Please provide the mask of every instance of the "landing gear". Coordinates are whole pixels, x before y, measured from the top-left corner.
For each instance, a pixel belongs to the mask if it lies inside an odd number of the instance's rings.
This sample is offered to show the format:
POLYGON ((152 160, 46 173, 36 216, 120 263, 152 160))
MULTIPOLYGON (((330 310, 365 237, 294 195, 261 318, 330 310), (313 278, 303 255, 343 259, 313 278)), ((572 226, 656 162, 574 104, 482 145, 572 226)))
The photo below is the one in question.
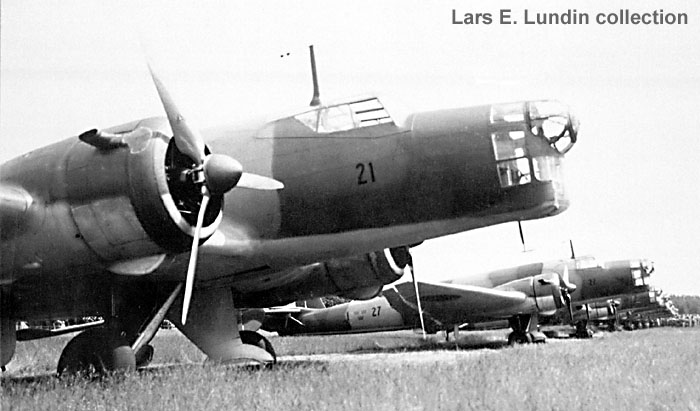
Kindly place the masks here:
POLYGON ((276 363, 276 356, 270 342, 259 334, 251 331, 238 331, 241 325, 241 318, 233 303, 233 294, 230 288, 217 288, 215 289, 196 289, 193 295, 187 323, 183 325, 180 321, 180 306, 176 304, 168 314, 168 319, 191 341, 208 356, 209 361, 224 363, 270 365, 276 363))
POLYGON ((609 333, 610 332, 614 332, 621 331, 622 329, 617 319, 610 319, 612 320, 608 320, 607 325, 609 333))
POLYGON ((509 334, 508 339, 508 343, 512 346, 518 344, 518 345, 523 344, 528 344, 533 342, 533 338, 531 334, 526 332, 518 331, 518 332, 514 331, 509 334))
POLYGON ((136 368, 143 368, 148 366, 151 362, 153 358, 154 354, 154 350, 153 346, 149 345, 145 345, 135 353, 136 368))
POLYGON ((136 369, 136 358, 126 339, 118 334, 115 335, 115 330, 107 327, 101 327, 85 331, 74 338, 67 344, 60 357, 57 369, 58 375, 85 373, 103 373, 109 371, 127 371, 136 369))
POLYGON ((72 339, 64 349, 60 357, 57 368, 58 375, 102 373, 116 371, 128 371, 147 366, 153 359, 154 349, 149 343, 154 336, 167 311, 181 289, 180 285, 176 286, 164 302, 158 298, 158 290, 150 283, 138 283, 124 284, 114 283, 111 288, 109 297, 109 310, 102 308, 109 313, 105 325, 85 331, 72 339), (161 308, 154 313, 156 307, 161 308))
POLYGON ((575 331, 574 336, 577 338, 581 339, 585 339, 592 338, 593 334, 593 333, 588 327, 588 321, 586 320, 580 320, 582 321, 578 321, 575 325, 575 331))
POLYGON ((539 330, 538 323, 538 317, 536 313, 533 314, 519 315, 510 318, 509 321, 510 325, 513 330, 508 337, 508 341, 509 345, 536 343, 546 343, 546 336, 539 330))
POLYGON ((251 345, 256 346, 263 349, 272 356, 273 360, 272 364, 275 364, 277 362, 276 358, 276 354, 272 345, 265 337, 258 333, 253 331, 245 330, 239 331, 240 337, 243 343, 251 345))

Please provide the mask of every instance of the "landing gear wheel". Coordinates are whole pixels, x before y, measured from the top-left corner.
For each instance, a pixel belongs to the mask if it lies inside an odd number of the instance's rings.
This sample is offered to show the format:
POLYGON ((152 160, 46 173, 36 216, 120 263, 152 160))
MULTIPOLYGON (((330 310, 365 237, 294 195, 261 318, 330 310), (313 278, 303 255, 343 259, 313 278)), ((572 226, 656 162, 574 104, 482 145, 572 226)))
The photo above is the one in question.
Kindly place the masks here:
POLYGON ((509 345, 513 346, 517 344, 517 345, 526 344, 532 343, 532 337, 530 333, 522 332, 512 332, 509 334, 508 341, 509 345))
POLYGON ((153 346, 149 345, 144 345, 139 351, 135 353, 135 360, 136 368, 143 368, 148 366, 151 362, 154 354, 154 350, 153 346))
POLYGON ((245 344, 253 345, 263 349, 271 355, 274 361, 270 364, 276 364, 277 360, 276 358, 276 354, 271 343, 265 337, 258 333, 253 331, 243 330, 239 332, 241 340, 245 344))
POLYGON ((122 371, 133 370, 137 367, 134 353, 123 337, 118 336, 114 338, 110 330, 103 328, 95 328, 84 332, 73 338, 65 347, 59 359, 57 370, 59 376, 66 374, 84 374, 103 373, 111 371, 122 371))

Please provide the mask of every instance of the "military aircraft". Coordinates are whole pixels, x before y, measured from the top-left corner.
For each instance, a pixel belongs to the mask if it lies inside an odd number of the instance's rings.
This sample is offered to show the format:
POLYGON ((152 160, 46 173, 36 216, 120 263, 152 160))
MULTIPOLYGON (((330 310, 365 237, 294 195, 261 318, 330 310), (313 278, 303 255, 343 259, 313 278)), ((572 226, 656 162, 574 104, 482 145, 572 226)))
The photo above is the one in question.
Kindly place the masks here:
POLYGON ((369 299, 400 276, 410 260, 409 246, 427 239, 505 222, 542 218, 562 213, 569 205, 562 174, 564 156, 578 140, 578 122, 565 105, 552 101, 530 101, 412 113, 402 123, 394 119, 375 95, 321 104, 315 72, 312 104, 289 115, 265 122, 238 122, 234 125, 200 131, 187 121, 155 70, 150 72, 167 117, 141 119, 113 127, 90 130, 5 162, 0 168, 0 331, 0 366, 11 361, 17 341, 46 334, 15 331, 15 322, 52 318, 101 317, 105 322, 81 332, 66 345, 57 364, 59 373, 66 371, 131 369, 149 363, 154 351, 149 343, 166 317, 213 361, 275 362, 273 346, 259 333, 239 330, 238 308, 272 306, 330 294, 369 299))
POLYGON ((602 302, 593 302, 576 308, 574 312, 575 322, 584 321, 588 322, 605 323, 611 331, 619 330, 622 323, 626 329, 645 328, 655 325, 655 319, 675 316, 677 311, 672 302, 657 288, 650 287, 646 291, 630 294, 614 299, 602 302))
POLYGON ((531 264, 474 275, 439 283, 417 281, 418 299, 413 284, 404 282, 385 288, 382 295, 366 301, 355 301, 320 310, 312 308, 288 308, 267 311, 262 324, 263 329, 284 335, 306 333, 368 332, 420 327, 418 300, 422 304, 427 332, 458 330, 463 325, 507 319, 512 330, 508 338, 510 344, 545 341, 545 335, 537 330, 538 316, 553 315, 557 309, 586 303, 604 298, 613 298, 646 288, 649 276, 653 270, 650 262, 638 259, 611 261, 600 264, 590 256, 571 259, 531 264))

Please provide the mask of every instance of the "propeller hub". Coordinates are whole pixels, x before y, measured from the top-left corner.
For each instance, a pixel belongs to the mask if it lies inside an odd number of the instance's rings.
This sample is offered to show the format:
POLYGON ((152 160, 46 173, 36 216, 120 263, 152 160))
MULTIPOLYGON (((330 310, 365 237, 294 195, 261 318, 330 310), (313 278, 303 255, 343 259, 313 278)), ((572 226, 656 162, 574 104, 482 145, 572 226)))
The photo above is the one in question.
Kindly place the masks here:
POLYGON ((203 165, 206 183, 207 187, 212 194, 222 194, 227 192, 237 185, 243 173, 241 164, 236 160, 226 155, 218 154, 211 154, 205 158, 203 165))

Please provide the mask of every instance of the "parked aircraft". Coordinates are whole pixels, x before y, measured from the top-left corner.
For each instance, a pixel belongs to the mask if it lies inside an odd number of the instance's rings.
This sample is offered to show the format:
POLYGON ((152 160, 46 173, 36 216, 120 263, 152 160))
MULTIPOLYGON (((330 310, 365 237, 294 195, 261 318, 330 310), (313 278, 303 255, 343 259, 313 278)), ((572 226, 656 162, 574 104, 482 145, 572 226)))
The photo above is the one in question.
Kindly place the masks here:
MULTIPOLYGON (((412 113, 404 122, 397 122, 375 95, 322 105, 316 86, 311 106, 269 122, 245 123, 200 132, 187 121, 155 71, 151 73, 167 118, 149 118, 99 130, 90 130, 6 162, 0 167, 0 366, 12 359, 17 337, 15 322, 93 316, 103 317, 105 323, 76 335, 64 349, 58 363, 58 372, 91 369, 129 369, 149 363, 153 350, 149 343, 166 317, 213 361, 275 362, 274 349, 259 333, 238 330, 238 307, 267 307, 330 294, 359 299, 374 297, 382 287, 400 277, 409 260, 409 246, 428 239, 509 221, 537 219, 562 213, 569 205, 562 176, 563 156, 577 141, 578 123, 565 105, 551 101, 531 101, 412 113)), ((37 334, 19 333, 20 340, 37 334)))
MULTIPOLYGON (((557 309, 565 306, 578 305, 603 298, 614 298, 645 288, 653 268, 647 260, 629 260, 609 261, 601 264, 589 257, 573 259, 531 264, 474 275, 439 283, 417 282, 427 331, 452 330, 466 324, 489 322, 499 319, 508 319, 513 332, 509 336, 510 344, 544 341, 545 337, 537 328, 539 315, 553 315, 557 309)), ((263 329, 284 335, 304 333, 366 332, 420 327, 416 295, 412 283, 401 283, 385 288, 382 295, 366 301, 354 301, 325 309, 291 308, 268 311, 262 323, 263 329)))
MULTIPOLYGON (((638 293, 630 294, 614 299, 603 302, 596 302, 577 307, 574 313, 575 323, 589 322, 606 323, 610 331, 619 330, 622 323, 626 329, 647 328, 654 325, 654 319, 677 316, 677 310, 669 299, 665 297, 660 289, 649 287, 649 289, 638 293)), ((577 331, 577 336, 585 336, 580 335, 577 331)))

